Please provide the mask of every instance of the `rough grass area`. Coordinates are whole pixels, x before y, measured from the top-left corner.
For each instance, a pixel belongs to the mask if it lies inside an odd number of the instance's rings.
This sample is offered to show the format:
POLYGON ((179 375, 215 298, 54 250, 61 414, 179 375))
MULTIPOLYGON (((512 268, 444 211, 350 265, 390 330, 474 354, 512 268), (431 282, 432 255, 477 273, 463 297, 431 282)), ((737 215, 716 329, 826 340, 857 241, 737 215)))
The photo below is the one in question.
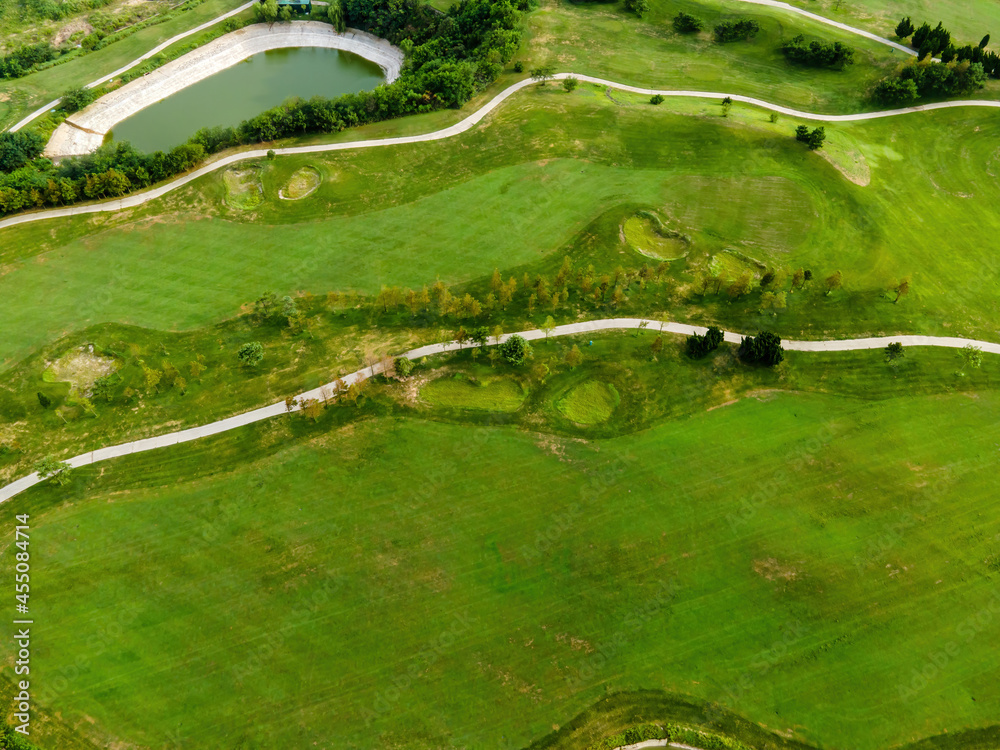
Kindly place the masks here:
POLYGON ((264 202, 263 189, 259 166, 240 169, 230 168, 223 173, 223 178, 226 189, 226 201, 228 205, 242 211, 251 211, 259 207, 264 202))
POLYGON ((521 385, 511 378, 497 377, 470 378, 464 374, 458 374, 433 380, 421 389, 420 394, 423 399, 432 404, 447 408, 510 412, 516 411, 524 401, 526 395, 521 385))
POLYGON ((636 251, 648 257, 658 260, 675 260, 683 257, 687 250, 688 243, 676 232, 665 231, 664 227, 650 215, 637 214, 626 219, 622 226, 622 232, 625 242, 636 251))
POLYGON ((589 380, 573 388, 561 399, 557 403, 558 410, 569 419, 577 424, 588 425, 598 424, 609 419, 620 402, 620 397, 613 385, 593 380, 589 380))
MULTIPOLYGON (((870 750, 904 744, 913 737, 994 724, 998 708, 991 662, 1000 633, 995 574, 984 561, 998 552, 1000 501, 995 493, 997 393, 908 395, 879 400, 785 393, 742 402, 623 437, 588 443, 519 429, 381 417, 338 430, 333 408, 318 426, 293 416, 162 452, 80 469, 69 488, 41 486, 0 509, 6 536, 16 513, 31 513, 33 549, 32 614, 47 623, 45 645, 33 653, 40 744, 65 726, 100 745, 163 746, 177 729, 178 705, 198 705, 182 726, 185 746, 227 747, 237 735, 247 747, 369 746, 374 735, 402 748, 493 747, 498 735, 523 748, 611 693, 642 690, 664 697, 687 694, 710 725, 713 703, 800 741, 870 750), (799 571, 795 578, 763 575, 759 560, 799 571), (89 664, 64 683, 65 669, 81 657, 89 664)), ((87 747, 80 739, 56 743, 64 750, 87 747)), ((5 555, 2 573, 13 576, 11 555, 5 555)))
POLYGON ((279 192, 280 199, 289 200, 301 200, 314 192, 319 186, 321 182, 321 175, 315 167, 305 166, 295 171, 287 184, 279 192))

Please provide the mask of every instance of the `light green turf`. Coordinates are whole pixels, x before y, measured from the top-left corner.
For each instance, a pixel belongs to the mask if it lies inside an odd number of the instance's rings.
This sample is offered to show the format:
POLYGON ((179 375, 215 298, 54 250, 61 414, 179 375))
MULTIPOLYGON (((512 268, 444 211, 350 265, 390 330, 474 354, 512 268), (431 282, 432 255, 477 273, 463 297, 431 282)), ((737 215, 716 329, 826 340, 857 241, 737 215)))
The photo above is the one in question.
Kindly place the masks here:
MULTIPOLYGON (((0 279, 0 356, 6 364, 61 333, 113 319, 158 328, 193 328, 232 314, 268 287, 279 293, 353 288, 375 292, 381 285, 465 281, 564 252, 587 253, 588 261, 613 267, 621 262, 619 224, 639 206, 662 212, 670 225, 693 236, 688 265, 676 271, 694 276, 704 259, 731 245, 766 264, 813 268, 820 277, 838 269, 844 273, 845 294, 798 307, 791 301, 780 322, 784 332, 862 333, 880 330, 990 336, 1000 319, 983 294, 996 262, 990 245, 1000 226, 993 207, 999 199, 994 116, 972 108, 919 114, 890 120, 829 126, 831 151, 860 153, 872 172, 866 188, 848 181, 822 155, 808 152, 790 136, 797 123, 789 117, 772 124, 761 110, 737 105, 725 120, 714 103, 673 99, 655 108, 634 97, 621 107, 588 86, 570 96, 549 86, 517 95, 476 130, 442 143, 276 160, 263 171, 265 200, 252 221, 224 206, 221 174, 214 174, 147 207, 121 215, 31 225, 2 232, 5 273, 0 279), (307 162, 323 172, 324 182, 307 201, 279 201, 276 191, 307 162), (902 276, 912 276, 914 290, 900 305, 885 304, 878 296, 902 276), (590 224, 606 214, 611 225, 604 230, 590 224)), ((761 324, 723 305, 714 313, 730 326, 761 324)))
POLYGON ((449 408, 509 412, 516 411, 524 400, 525 394, 521 386, 515 381, 507 378, 485 377, 474 382, 463 374, 433 380, 420 389, 420 396, 428 402, 437 406, 449 408))
POLYGON ((39 627, 32 663, 40 741, 52 735, 53 710, 103 748, 115 740, 158 748, 179 731, 184 747, 370 747, 372 742, 399 748, 523 747, 612 691, 673 691, 733 707, 749 719, 822 745, 875 750, 938 732, 995 723, 998 707, 992 663, 1000 618, 974 620, 998 599, 996 572, 983 561, 998 552, 995 425, 1000 404, 993 393, 907 396, 880 402, 773 393, 619 439, 590 444, 501 427, 483 428, 383 418, 291 446, 283 422, 83 471, 69 490, 37 489, 2 510, 32 513, 32 612, 39 627), (900 691, 945 648, 951 655, 912 696, 900 691))
POLYGON ((594 425, 609 419, 620 402, 620 396, 612 385, 598 381, 589 380, 573 388, 562 399, 557 402, 557 408, 562 414, 575 423, 583 425, 594 425))

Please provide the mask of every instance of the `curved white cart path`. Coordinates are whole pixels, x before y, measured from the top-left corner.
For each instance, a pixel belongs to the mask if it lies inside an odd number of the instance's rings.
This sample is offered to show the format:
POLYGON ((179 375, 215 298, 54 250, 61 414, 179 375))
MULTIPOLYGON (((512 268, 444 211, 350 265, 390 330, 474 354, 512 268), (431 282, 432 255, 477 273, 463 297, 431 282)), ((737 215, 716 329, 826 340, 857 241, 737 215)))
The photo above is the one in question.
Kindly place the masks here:
MULTIPOLYGON (((848 122, 872 120, 934 110, 968 107, 1000 108, 1000 101, 970 100, 941 102, 883 111, 845 115, 830 115, 805 112, 767 102, 757 98, 727 93, 675 90, 660 90, 638 87, 580 74, 560 73, 552 77, 557 80, 573 77, 581 81, 642 95, 710 99, 721 99, 727 96, 734 100, 805 120, 828 122, 848 122)), ((262 148, 234 153, 207 164, 174 180, 148 190, 131 194, 123 198, 89 204, 17 214, 0 221, 0 229, 36 221, 105 212, 114 212, 144 204, 216 170, 243 160, 266 157, 268 150, 262 148)), ((454 125, 426 134, 357 141, 273 149, 277 155, 308 154, 409 144, 447 139, 471 129, 509 97, 524 88, 537 84, 531 79, 525 79, 510 86, 469 116, 454 125)))
MULTIPOLYGON (((205 425, 86 452, 66 460, 71 467, 79 467, 106 460, 174 445, 217 434, 278 416, 288 411, 284 401, 240 414, 205 425)), ((950 348, 962 348, 971 344, 988 353, 1000 354, 1000 344, 962 338, 913 335, 823 341, 782 341, 783 349, 791 351, 824 352, 863 350, 883 348, 893 341, 912 347, 926 346, 950 348)), ((707 328, 692 325, 635 318, 611 318, 569 324, 556 327, 547 336, 553 337, 622 329, 646 329, 681 335, 704 334, 707 328)), ((454 341, 423 346, 403 353, 398 356, 416 359, 464 348, 464 344, 454 341)), ((0 488, 0 504, 42 481, 35 472, 0 488)), ((301 399, 325 400, 336 393, 334 382, 297 395, 293 411, 298 411, 301 399)), ((381 365, 377 364, 354 372, 341 378, 347 386, 381 372, 381 365)), ((543 330, 535 329, 516 333, 529 341, 548 338, 543 330)), ((740 343, 742 334, 724 331, 725 342, 740 343)), ((514 334, 501 336, 501 343, 514 334)))
MULTIPOLYGON (((91 89, 104 83, 125 72, 157 54, 178 41, 204 30, 252 7, 256 0, 251 0, 237 8, 208 21, 194 28, 174 36, 122 67, 97 80, 85 85, 84 88, 91 89)), ((56 99, 33 112, 10 128, 10 132, 16 131, 23 127, 33 120, 59 104, 62 99, 56 99)))

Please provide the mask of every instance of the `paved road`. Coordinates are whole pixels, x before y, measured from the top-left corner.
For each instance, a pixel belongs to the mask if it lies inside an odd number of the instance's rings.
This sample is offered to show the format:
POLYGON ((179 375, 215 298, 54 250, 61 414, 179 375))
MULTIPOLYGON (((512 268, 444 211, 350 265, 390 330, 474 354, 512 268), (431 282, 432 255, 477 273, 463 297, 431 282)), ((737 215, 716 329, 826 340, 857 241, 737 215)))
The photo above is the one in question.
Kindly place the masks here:
MULTIPOLYGON (((284 401, 205 425, 83 453, 66 461, 74 468, 109 459, 166 447, 213 435, 281 415, 287 411, 284 401)), ((784 349, 792 351, 847 351, 885 348, 890 342, 899 342, 908 347, 924 346, 959 348, 972 344, 989 353, 1000 354, 1000 344, 954 337, 901 335, 897 336, 827 341, 783 341, 784 349)), ((580 322, 557 327, 549 333, 550 337, 623 329, 643 329, 682 335, 705 332, 705 328, 686 324, 631 318, 613 318, 580 322)), ((413 360, 462 348, 457 341, 425 345, 400 355, 413 360)), ((42 481, 34 472, 0 489, 0 504, 42 481)), ((335 393, 335 385, 331 383, 298 395, 296 400, 311 399, 324 400, 335 393)), ((382 371, 381 364, 349 374, 342 379, 348 386, 382 371)), ((535 329, 518 333, 528 341, 547 338, 544 331, 535 329)), ((726 342, 740 343, 741 334, 724 332, 726 342)), ((507 334, 500 338, 502 342, 514 334, 507 334)))
MULTIPOLYGON (((684 97, 720 100, 727 96, 734 100, 810 121, 836 122, 863 121, 949 108, 974 107, 1000 108, 1000 101, 972 100, 941 102, 892 110, 846 115, 828 115, 805 112, 767 102, 757 98, 719 92, 650 89, 623 84, 582 74, 562 73, 553 76, 557 80, 574 77, 581 81, 648 96, 658 94, 668 97, 684 97)), ((123 198, 91 204, 17 214, 0 221, 0 229, 36 221, 105 212, 115 212, 154 200, 207 174, 240 161, 266 157, 268 149, 261 148, 234 153, 218 159, 172 181, 146 191, 134 193, 123 198)), ((471 129, 508 98, 522 89, 536 84, 530 79, 525 79, 510 86, 469 116, 452 126, 433 132, 419 135, 274 149, 276 154, 285 155, 319 153, 391 146, 436 141, 453 137, 471 129)))
MULTIPOLYGON (((246 10, 254 5, 255 0, 252 0, 234 9, 194 28, 172 37, 124 66, 93 82, 86 84, 84 88, 90 89, 100 85, 116 77, 157 54, 176 42, 189 36, 197 33, 246 10)), ((11 132, 17 131, 33 120, 59 104, 62 99, 56 99, 33 112, 10 128, 11 132)))

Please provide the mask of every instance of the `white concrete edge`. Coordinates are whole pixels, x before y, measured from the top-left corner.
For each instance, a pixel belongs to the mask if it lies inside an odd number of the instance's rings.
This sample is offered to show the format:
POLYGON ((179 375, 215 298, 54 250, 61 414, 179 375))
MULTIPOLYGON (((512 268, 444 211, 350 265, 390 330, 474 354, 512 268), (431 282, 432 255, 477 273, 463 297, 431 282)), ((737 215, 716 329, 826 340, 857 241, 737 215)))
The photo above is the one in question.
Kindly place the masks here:
MULTIPOLYGON (((214 435, 281 415, 289 411, 283 401, 204 425, 94 450, 66 459, 67 463, 74 468, 114 458, 157 449, 214 435)), ((781 342, 785 350, 809 352, 836 352, 885 348, 889 343, 898 342, 905 346, 957 348, 973 345, 988 353, 1000 354, 1000 343, 996 343, 962 338, 915 335, 899 335, 856 339, 821 341, 803 341, 789 340, 781 342)), ((555 337, 611 330, 638 329, 682 335, 705 334, 707 327, 639 318, 612 318, 586 321, 558 326, 547 333, 539 328, 502 335, 497 343, 502 343, 517 334, 530 342, 555 337)), ((464 343, 448 341, 416 348, 395 356, 413 360, 465 348, 464 343)), ((43 481, 36 472, 0 488, 0 504, 43 481)), ((302 401, 309 399, 325 400, 337 394, 337 380, 294 396, 295 404, 291 411, 298 411, 302 401)), ((361 369, 340 378, 347 386, 382 372, 381 362, 361 369)), ((739 343, 745 334, 724 331, 725 342, 739 343)))
MULTIPOLYGON (((250 8, 255 4, 256 0, 250 0, 237 8, 208 21, 194 28, 174 36, 122 67, 84 86, 84 88, 90 89, 100 85, 129 70, 137 65, 154 56, 174 43, 208 28, 250 8)), ((33 112, 10 128, 9 132, 15 132, 60 103, 61 99, 56 99, 33 112)))
POLYGON ((398 78, 405 60, 403 51, 383 39, 353 28, 339 34, 330 24, 316 21, 294 21, 280 24, 254 24, 224 35, 103 96, 83 109, 69 116, 52 134, 42 154, 48 158, 58 159, 91 153, 101 146, 107 133, 120 123, 141 111, 185 89, 230 68, 255 55, 277 49, 290 48, 322 48, 346 51, 378 64, 388 84, 398 78))
MULTIPOLYGON (((643 95, 659 94, 666 97, 721 99, 727 96, 734 100, 801 119, 825 122, 841 122, 864 121, 951 108, 974 107, 1000 108, 1000 101, 966 100, 934 103, 899 109, 847 115, 828 115, 804 112, 743 95, 712 92, 649 89, 622 84, 586 75, 570 73, 560 73, 553 76, 555 80, 574 77, 582 81, 643 95)), ((115 212, 154 200, 207 174, 240 161, 265 157, 269 149, 254 149, 228 155, 201 167, 172 181, 145 191, 133 193, 123 198, 88 204, 16 214, 0 220, 0 230, 21 224, 50 219, 106 212, 115 212)), ((310 154, 428 142, 450 138, 471 129, 509 97, 524 88, 536 84, 532 79, 525 79, 510 86, 460 122, 440 130, 420 135, 273 149, 277 155, 310 154)))

